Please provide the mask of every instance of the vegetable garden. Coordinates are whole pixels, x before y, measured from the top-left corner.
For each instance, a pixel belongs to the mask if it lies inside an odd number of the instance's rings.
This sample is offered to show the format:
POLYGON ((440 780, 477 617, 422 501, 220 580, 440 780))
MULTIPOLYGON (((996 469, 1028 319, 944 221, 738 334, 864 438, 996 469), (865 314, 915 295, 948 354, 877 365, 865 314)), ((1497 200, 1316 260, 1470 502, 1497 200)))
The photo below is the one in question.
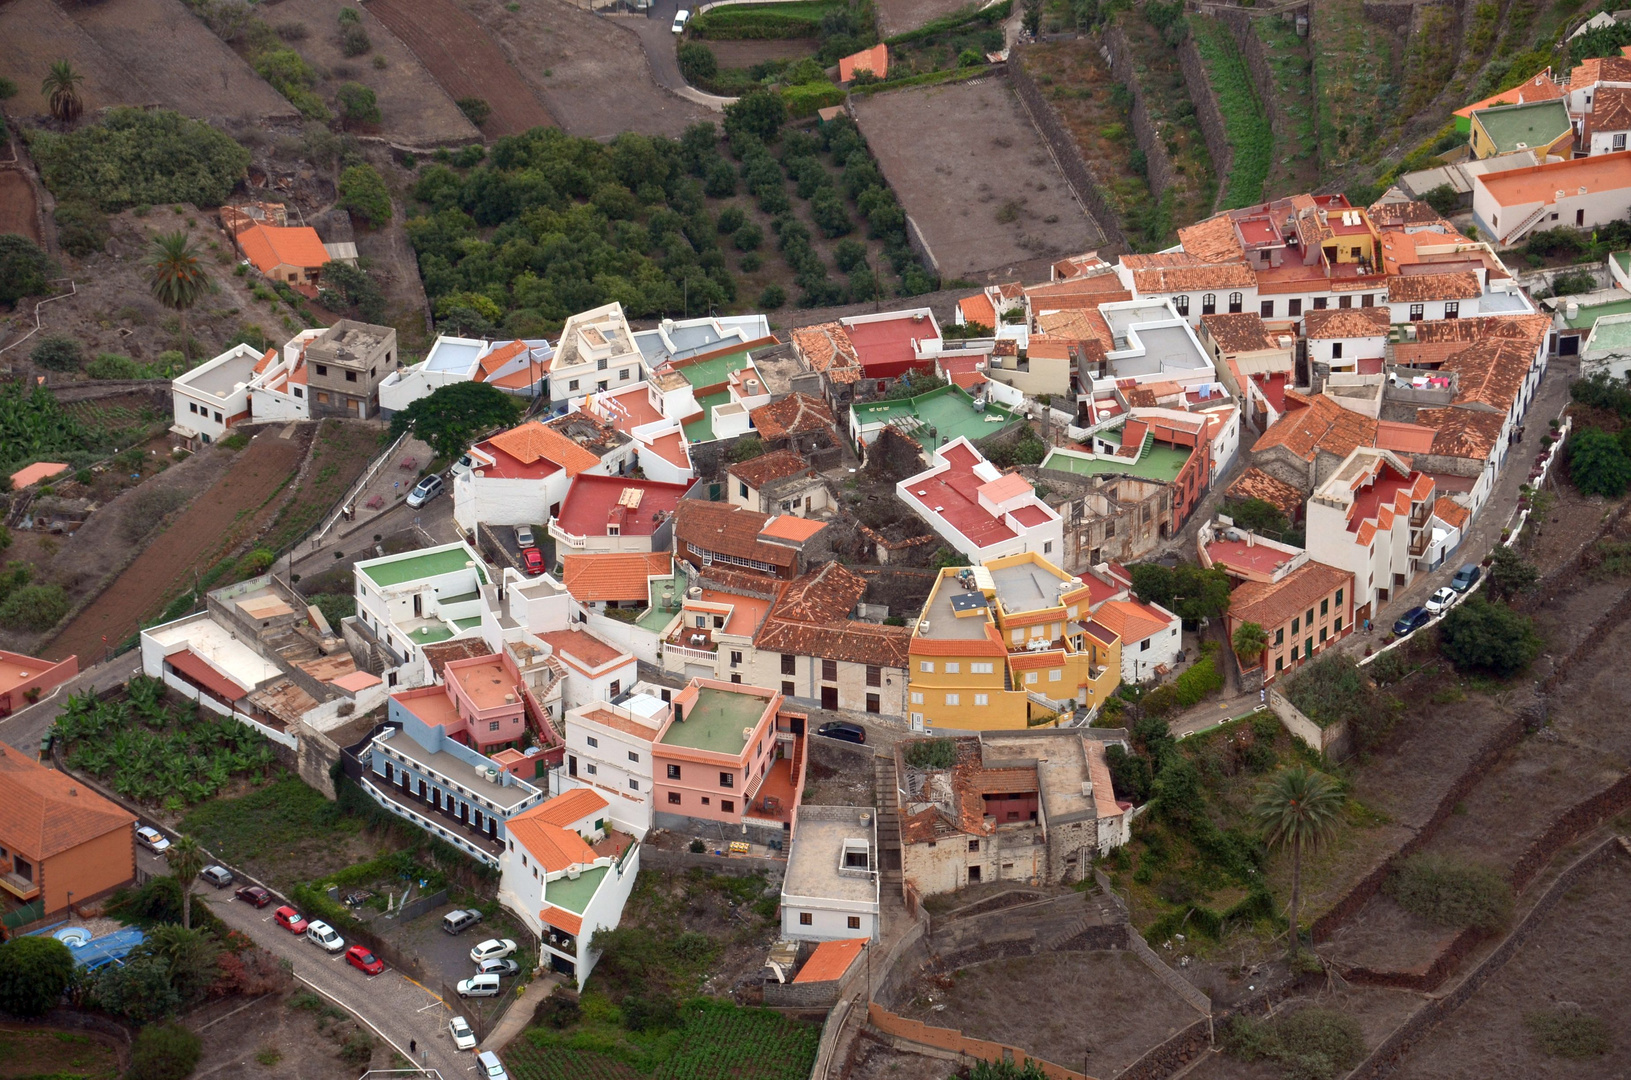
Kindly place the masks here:
POLYGON ((1234 153, 1222 208, 1229 209, 1253 205, 1261 201, 1273 151, 1273 134, 1243 56, 1230 31, 1214 19, 1202 16, 1192 16, 1189 23, 1196 47, 1206 67, 1208 80, 1217 96, 1228 143, 1234 153))
POLYGON ((268 776, 276 761, 266 738, 234 719, 217 716, 194 704, 172 702, 162 681, 139 675, 129 683, 125 699, 106 702, 89 693, 69 698, 53 734, 65 744, 67 765, 102 779, 120 796, 173 809, 200 802, 220 792, 232 779, 268 776))

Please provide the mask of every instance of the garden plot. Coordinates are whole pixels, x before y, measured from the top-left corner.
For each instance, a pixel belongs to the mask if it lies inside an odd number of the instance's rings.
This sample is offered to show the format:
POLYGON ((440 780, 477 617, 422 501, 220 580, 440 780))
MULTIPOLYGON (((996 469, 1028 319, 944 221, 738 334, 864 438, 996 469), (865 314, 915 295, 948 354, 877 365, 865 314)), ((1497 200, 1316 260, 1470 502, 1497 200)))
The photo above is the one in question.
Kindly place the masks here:
POLYGON ((43 245, 38 214, 38 200, 31 177, 20 170, 0 170, 0 233, 15 233, 26 237, 38 245, 43 245))
POLYGON ((1092 248, 1103 241, 1101 230, 1076 199, 1006 81, 993 79, 905 90, 854 99, 853 108, 868 143, 909 218, 916 225, 943 278, 970 276, 990 271, 993 280, 1017 278, 1024 263, 1092 248))
POLYGON ((972 3, 968 0, 875 0, 880 33, 887 37, 917 29, 934 20, 943 18, 985 5, 978 2, 972 3))

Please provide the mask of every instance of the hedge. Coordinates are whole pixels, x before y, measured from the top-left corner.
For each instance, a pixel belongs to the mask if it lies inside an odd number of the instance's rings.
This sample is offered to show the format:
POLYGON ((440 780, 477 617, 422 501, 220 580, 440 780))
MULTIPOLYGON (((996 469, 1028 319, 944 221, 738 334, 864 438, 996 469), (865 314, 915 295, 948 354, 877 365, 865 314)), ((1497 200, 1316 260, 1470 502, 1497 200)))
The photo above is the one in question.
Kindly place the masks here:
POLYGON ((1012 0, 1002 2, 980 11, 971 6, 931 21, 918 28, 885 39, 886 44, 894 46, 924 39, 972 24, 993 25, 1007 19, 1012 11, 1012 0))
POLYGON ((821 109, 841 103, 845 98, 845 91, 829 82, 814 82, 801 85, 783 88, 780 93, 790 116, 796 118, 811 116, 821 109))
POLYGON ((972 78, 989 73, 989 65, 982 64, 977 66, 943 69, 895 79, 851 87, 850 93, 866 96, 880 92, 916 86, 934 84, 972 78))
POLYGON ((1177 704, 1183 708, 1191 707, 1223 688, 1225 680, 1219 662, 1219 652, 1216 642, 1208 641, 1202 645, 1200 658, 1190 667, 1180 674, 1175 681, 1177 704))

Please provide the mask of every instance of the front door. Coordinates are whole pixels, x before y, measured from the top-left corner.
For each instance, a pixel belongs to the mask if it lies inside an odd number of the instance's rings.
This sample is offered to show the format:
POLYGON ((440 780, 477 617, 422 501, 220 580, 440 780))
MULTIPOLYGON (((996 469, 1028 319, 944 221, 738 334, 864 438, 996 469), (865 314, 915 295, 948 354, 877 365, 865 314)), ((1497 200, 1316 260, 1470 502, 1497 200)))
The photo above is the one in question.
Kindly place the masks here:
POLYGON ((838 692, 836 687, 830 686, 821 686, 821 708, 835 711, 838 707, 838 692))

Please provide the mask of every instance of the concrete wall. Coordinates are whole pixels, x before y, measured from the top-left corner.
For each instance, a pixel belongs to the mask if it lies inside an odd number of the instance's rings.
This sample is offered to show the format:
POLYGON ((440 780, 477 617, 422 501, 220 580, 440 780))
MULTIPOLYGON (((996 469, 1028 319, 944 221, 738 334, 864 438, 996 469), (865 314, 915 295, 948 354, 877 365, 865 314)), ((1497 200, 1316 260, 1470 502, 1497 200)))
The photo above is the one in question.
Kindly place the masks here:
POLYGON ((1311 748, 1336 760, 1343 760, 1350 754, 1351 741, 1345 723, 1322 728, 1299 710, 1278 689, 1269 689, 1268 704, 1290 733, 1311 748))

